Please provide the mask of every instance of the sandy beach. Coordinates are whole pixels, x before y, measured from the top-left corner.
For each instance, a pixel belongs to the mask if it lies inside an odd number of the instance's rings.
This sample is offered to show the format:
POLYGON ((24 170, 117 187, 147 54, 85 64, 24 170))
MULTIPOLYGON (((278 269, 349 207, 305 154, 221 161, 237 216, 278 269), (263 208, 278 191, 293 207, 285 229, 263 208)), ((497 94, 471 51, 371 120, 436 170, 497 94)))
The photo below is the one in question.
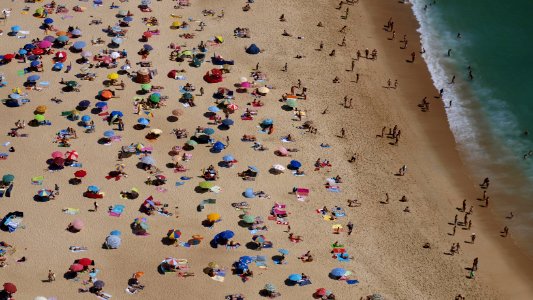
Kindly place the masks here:
MULTIPOLYGON (((229 294, 243 294, 248 299, 261 299, 260 292, 267 283, 275 285, 282 299, 311 299, 319 287, 330 291, 339 299, 360 299, 378 293, 385 299, 454 299, 459 294, 469 299, 529 299, 533 296, 531 258, 514 244, 512 235, 502 238, 503 221, 495 217, 479 198, 484 194, 479 185, 484 178, 472 178, 460 158, 441 103, 421 55, 416 21, 407 3, 362 0, 353 5, 327 1, 285 1, 257 0, 244 12, 244 1, 191 1, 190 6, 174 9, 178 2, 165 0, 148 4, 152 12, 141 12, 138 1, 113 3, 120 7, 110 9, 111 1, 95 7, 92 2, 59 1, 69 12, 48 14, 57 30, 66 31, 69 26, 79 27, 82 36, 68 42, 87 41, 85 50, 95 55, 106 48, 113 38, 101 30, 117 24, 120 9, 134 14, 120 45, 111 51, 127 50, 133 77, 140 68, 139 61, 151 62, 152 86, 163 86, 161 107, 134 114, 134 97, 150 98, 151 92, 139 96, 140 85, 119 71, 127 59, 119 57, 116 68, 98 68, 76 62, 81 55, 68 49, 51 49, 68 53, 65 66, 73 62, 69 73, 52 71, 54 54, 42 56, 43 72, 20 73, 31 64, 14 59, 0 67, 7 84, 0 89, 4 100, 19 86, 31 101, 19 107, 0 106, 2 131, 9 132, 18 120, 32 121, 38 106, 46 105, 45 117, 52 125, 28 126, 17 131, 28 137, 3 136, 1 151, 10 155, 0 162, 2 173, 15 175, 11 197, 2 197, 1 217, 16 211, 24 212, 22 225, 14 232, 1 231, 1 240, 16 247, 4 255, 6 265, 0 269, 0 283, 11 282, 17 285, 16 299, 33 299, 39 295, 53 299, 96 299, 95 293, 78 291, 91 288, 88 271, 77 273, 76 279, 67 279, 69 268, 75 260, 87 257, 95 261, 96 279, 105 282, 103 291, 114 299, 222 299, 229 294), (153 148, 151 156, 167 183, 160 186, 146 185, 150 173, 138 167, 142 154, 118 160, 120 148, 137 142, 153 148), (233 91, 238 109, 228 115, 235 123, 223 131, 208 118, 209 107, 216 106, 214 95, 221 86, 233 91), (122 111, 125 131, 107 122, 109 115, 93 110, 109 73, 117 72, 126 89, 110 86, 117 97, 107 100, 107 112, 122 111), (211 145, 199 144, 172 157, 173 146, 184 147, 198 126, 214 128, 211 138, 227 145, 222 151, 213 154, 211 145), (171 43, 196 52, 201 41, 207 44, 206 60, 198 68, 190 66, 191 58, 170 61, 171 43), (265 256, 265 268, 253 262, 248 265, 254 276, 244 282, 240 276, 232 274, 232 265, 243 256, 265 256), (213 54, 235 62, 220 83, 207 83, 203 77, 209 70, 222 67, 211 64, 213 54), (67 166, 51 173, 49 163, 53 152, 78 151, 80 167, 67 166), (90 107, 79 112, 95 121, 92 134, 61 113, 73 110, 81 100, 90 100, 90 107), (162 261, 170 257, 188 260, 190 278, 157 271, 162 261), (296 102, 305 115, 300 121, 282 99, 300 80, 307 97, 296 102), (199 191, 202 172, 212 164, 220 177, 211 183, 221 188, 221 192, 199 191), (242 245, 234 250, 221 244, 215 249, 209 244, 215 235, 228 229, 234 232, 233 240, 242 245), (241 222, 244 212, 262 218, 268 230, 252 232, 241 222), (250 80, 257 64, 266 78, 244 92, 237 92, 242 76, 250 80), (462 199, 473 208, 471 229, 459 224, 452 235, 455 214, 463 221, 462 199), (143 201, 151 196, 172 215, 139 212, 143 201), (70 147, 59 147, 55 135, 69 126, 77 131, 77 138, 70 140, 70 147), (195 107, 186 107, 179 101, 186 82, 194 85, 195 107), (272 249, 252 250, 247 247, 255 233, 273 243, 272 249), (132 295, 127 293, 128 281, 136 271, 145 273, 139 280, 145 288, 132 295), (41 189, 53 189, 57 183, 59 191, 54 200, 43 202, 33 200, 41 189), (130 226, 135 218, 147 218, 148 235, 135 235, 130 226), (348 279, 359 281, 354 284, 330 278, 330 271, 338 267, 352 272, 348 279), (113 230, 121 231, 119 249, 104 249, 102 245, 113 230), (226 271, 221 283, 204 272, 211 261, 226 271), (301 287, 286 281, 289 275, 305 273, 312 283, 301 287), (330 221, 317 209, 343 208, 345 215, 330 221), (42 91, 24 89, 28 76, 40 75, 42 91), (347 262, 336 259, 331 245, 337 241, 351 258, 347 262), (249 165, 260 169, 254 181, 243 180, 237 173, 247 170, 249 165), (179 229, 182 235, 173 246, 163 243, 169 229, 179 229), (89 199, 83 195, 92 184, 105 193, 102 199, 89 199), (276 203, 286 205, 287 218, 269 218, 276 203), (300 161, 306 176, 294 176, 288 167, 292 160, 300 161), (252 142, 241 141, 242 135, 253 135, 268 151, 255 151, 252 142), (242 193, 249 188, 267 193, 270 198, 245 198, 242 193), (83 229, 75 234, 65 229, 75 218, 84 221, 83 229), (386 135, 395 125, 402 131, 396 145, 393 137, 380 137, 384 126, 386 135), (218 213, 222 218, 211 227, 202 224, 209 213, 218 213), (128 177, 105 179, 121 163, 128 177), (79 91, 64 92, 62 81, 77 80, 79 91), (75 171, 87 171, 80 185, 68 184, 75 171), (260 131, 263 120, 272 119, 275 130, 270 134, 260 131), (137 188, 139 196, 133 200, 121 198, 120 192, 137 188), (92 82, 75 78, 83 69, 97 76, 92 82), (189 160, 179 162, 186 171, 175 172, 173 163, 186 152, 189 160), (288 249, 284 264, 276 264, 271 257, 280 255, 278 249, 288 249), (235 28, 249 28, 250 38, 234 38, 235 28), (309 189, 306 201, 298 201, 293 188, 309 189), (154 48, 144 61, 137 53, 146 43, 154 48), (185 81, 167 77, 169 71, 183 69, 185 81), (108 206, 124 205, 121 216, 110 216, 108 206), (112 130, 117 137, 107 144, 100 144, 105 132, 112 130), (253 43, 264 51, 252 56, 244 51, 253 43), (394 22, 395 40, 384 27, 390 17, 394 22), (222 162, 227 154, 239 161, 227 169, 222 162), (258 111, 251 121, 241 119, 247 108, 258 111), (274 152, 281 147, 299 149, 282 157, 274 152), (143 42, 138 40, 147 29, 160 31, 143 42), (189 137, 177 139, 172 129, 187 129, 189 137), (156 140, 145 137, 155 127, 163 131, 156 140), (270 169, 277 163, 288 169, 276 176, 270 169), (141 18, 157 17, 158 26, 147 26, 141 18), (235 209, 231 204, 246 201, 250 207, 244 211, 235 209), (150 120, 149 128, 139 129, 136 125, 142 117, 150 120), (365 59, 365 49, 377 50, 377 59, 365 59), (430 110, 423 112, 419 106, 425 96, 430 103, 430 110), (196 235, 204 237, 198 245, 184 245, 196 235), (470 269, 476 256, 480 265, 472 279, 470 269), (298 258, 310 250, 314 261, 304 262, 298 258), (175 21, 190 23, 188 28, 170 28, 175 21), (205 199, 217 199, 200 211, 197 206, 205 199), (305 121, 312 121, 317 133, 302 128, 305 121), (330 161, 331 166, 315 168, 317 159, 330 161), (460 243, 460 253, 450 254, 451 243, 460 243), (255 90, 269 85, 270 93, 260 96, 255 90), (86 251, 74 253, 68 250, 72 246, 88 247, 86 251), (303 237, 297 244, 289 239, 289 232, 303 237), (176 122, 169 118, 176 109, 183 111, 176 122), (340 184, 330 180, 331 189, 326 188, 327 179, 341 176, 340 184), (250 105, 255 96, 265 104, 260 107, 250 105), (359 207, 348 207, 348 199, 358 199, 359 207), (56 281, 47 282, 48 270, 55 272, 56 281), (91 45, 91 39, 103 38, 104 45, 91 45), (42 176, 42 185, 32 184, 32 178, 42 176), (404 176, 396 174, 404 164, 408 168, 404 176), (73 11, 73 5, 87 7, 83 12, 73 11), (409 42, 406 49, 401 49, 404 34, 409 42), (347 222, 353 222, 353 232, 348 236, 347 222), (344 228, 339 234, 332 228, 338 223, 344 228), (186 39, 178 35, 189 33, 195 37, 186 39), (290 134, 294 142, 282 142, 290 134), (352 108, 345 108, 345 95, 352 108), (102 24, 90 24, 92 20, 102 20, 102 24), (216 36, 224 38, 222 43, 214 41, 216 36), (414 62, 409 62, 412 52, 416 53, 414 62), (363 55, 354 61, 358 49, 363 55), (200 32, 200 21, 207 25, 200 32), (63 102, 50 101, 55 96, 63 102), (202 13, 211 9, 214 15, 202 13)), ((5 2, 1 8, 12 9, 1 34, 2 54, 15 53, 36 38, 49 35, 39 28, 45 19, 31 16, 44 3, 5 2), (10 27, 18 25, 28 33, 26 39, 8 35, 10 27)), ((225 119, 222 109, 217 115, 225 119)))

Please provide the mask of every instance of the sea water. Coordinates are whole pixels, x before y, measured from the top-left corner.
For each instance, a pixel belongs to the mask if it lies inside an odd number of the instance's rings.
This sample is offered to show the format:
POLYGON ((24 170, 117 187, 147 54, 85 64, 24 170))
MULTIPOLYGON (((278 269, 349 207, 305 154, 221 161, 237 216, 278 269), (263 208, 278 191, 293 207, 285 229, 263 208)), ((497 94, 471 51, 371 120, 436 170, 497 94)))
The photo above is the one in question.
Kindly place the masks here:
POLYGON ((489 176, 492 183, 489 193, 495 214, 508 224, 517 241, 533 255, 533 155, 527 155, 533 148, 533 0, 498 1, 476 0, 411 0, 413 11, 420 25, 421 41, 425 51, 423 55, 437 89, 444 89, 443 98, 449 122, 460 152, 479 180, 489 176), (516 217, 510 220, 503 217, 512 210, 516 217), (469 67, 472 71, 473 80, 469 79, 469 67), (450 83, 455 74, 455 84, 450 83), (523 134, 528 129, 529 135, 523 134))

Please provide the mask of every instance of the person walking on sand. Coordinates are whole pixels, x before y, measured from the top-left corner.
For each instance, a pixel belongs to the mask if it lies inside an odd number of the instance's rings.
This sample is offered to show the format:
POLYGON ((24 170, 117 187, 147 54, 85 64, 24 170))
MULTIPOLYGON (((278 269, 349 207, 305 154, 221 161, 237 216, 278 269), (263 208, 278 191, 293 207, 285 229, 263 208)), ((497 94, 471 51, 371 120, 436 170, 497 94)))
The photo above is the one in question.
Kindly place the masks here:
POLYGON ((455 82, 456 77, 457 76, 453 75, 451 80, 450 83, 450 84, 454 84, 455 82))
POLYGON ((360 50, 357 50, 356 54, 356 58, 358 61, 361 56, 361 54, 360 50))
POLYGON ((508 236, 509 230, 508 226, 505 226, 503 230, 503 236, 506 237, 508 236))
POLYGON ((324 44, 322 40, 319 45, 319 49, 317 50, 322 51, 323 50, 324 44))
POLYGON ((490 181, 488 177, 484 179, 482 183, 481 185, 480 183, 480 187, 486 189, 489 187, 490 181))
POLYGON ((341 128, 341 138, 345 138, 345 134, 346 132, 344 128, 341 128))
POLYGON ((456 213, 454 220, 454 225, 456 225, 457 224, 458 216, 456 213))
POLYGON ((467 229, 470 230, 472 225, 472 221, 470 220, 469 219, 467 229))
POLYGON ((391 79, 389 78, 387 82, 388 89, 389 88, 391 88, 391 79))
POLYGON ((200 87, 199 92, 200 92, 200 96, 203 96, 204 94, 204 88, 202 87, 200 87))
POLYGON ((416 53, 414 52, 412 52, 411 55, 411 62, 414 62, 415 60, 416 53))
POLYGON ((285 63, 283 70, 285 72, 287 72, 288 68, 288 63, 285 63))
POLYGON ((54 272, 51 271, 53 270, 49 270, 48 273, 48 282, 52 282, 56 280, 56 276, 54 272))
MULTIPOLYGON (((355 61, 353 59, 351 62, 351 67, 350 71, 353 72, 354 70, 355 65, 355 61)), ((356 81, 357 83, 357 80, 356 81)))
POLYGON ((255 70, 258 71, 259 69, 259 61, 256 65, 255 70))
POLYGON ((347 27, 346 25, 342 27, 339 31, 341 33, 345 33, 345 31, 347 27))
POLYGON ((491 197, 487 197, 485 200, 485 207, 488 207, 489 203, 489 198, 491 197))
POLYGON ((344 36, 341 43, 338 45, 342 47, 346 46, 346 37, 344 36))
POLYGON ((466 210, 466 199, 464 199, 462 203, 462 212, 465 212, 466 210))
POLYGON ((329 56, 334 57, 335 55, 335 49, 333 49, 329 55, 329 56))
POLYGON ((389 194, 387 193, 385 193, 386 198, 384 203, 386 204, 390 204, 389 203, 390 198, 389 200, 389 194))
POLYGON ((397 89, 398 85, 398 80, 395 80, 394 83, 394 89, 397 89))
POLYGON ((95 200, 93 204, 94 208, 94 212, 97 212, 98 210, 99 205, 98 204, 95 200))
POLYGON ((392 35, 391 40, 394 40, 395 38, 396 32, 394 31, 392 31, 392 35))
POLYGON ((353 230, 354 225, 353 224, 350 220, 347 224, 348 232, 346 233, 350 236, 353 230))
POLYGON ((456 230, 456 225, 453 226, 452 236, 455 236, 456 230))
POLYGON ((471 243, 474 244, 475 243, 476 235, 477 234, 473 233, 471 235, 471 243))
POLYGON ((478 257, 476 257, 473 262, 472 270, 475 271, 479 270, 478 269, 478 261, 479 263, 478 257))

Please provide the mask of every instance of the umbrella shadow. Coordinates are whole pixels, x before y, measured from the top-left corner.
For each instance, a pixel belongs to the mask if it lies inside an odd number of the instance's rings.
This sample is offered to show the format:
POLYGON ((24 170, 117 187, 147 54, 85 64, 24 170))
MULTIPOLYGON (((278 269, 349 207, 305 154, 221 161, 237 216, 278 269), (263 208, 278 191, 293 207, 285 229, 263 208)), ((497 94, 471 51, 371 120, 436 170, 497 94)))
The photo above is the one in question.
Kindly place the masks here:
POLYGON ((171 123, 176 122, 180 119, 178 117, 174 116, 168 116, 167 119, 168 122, 173 122, 171 123))
POLYGON ((222 131, 226 131, 230 129, 230 126, 229 126, 222 124, 217 127, 217 128, 222 131))
POLYGON ((67 280, 71 280, 76 278, 77 277, 77 273, 72 271, 67 271, 69 272, 64 273, 63 278, 67 280))
POLYGON ((142 130, 148 127, 145 125, 139 124, 135 124, 133 127, 133 129, 138 130, 142 130))
POLYGON ((296 286, 297 284, 298 283, 289 279, 285 279, 285 281, 284 282, 286 286, 296 286))
POLYGON ((210 190, 208 189, 204 189, 198 186, 196 187, 195 187, 194 191, 197 193, 203 194, 208 192, 210 190))
POLYGON ((285 104, 280 107, 285 111, 291 111, 295 110, 290 106, 285 104))
POLYGON ((246 243, 245 247, 250 250, 260 250, 259 244, 255 242, 251 241, 247 243, 246 243))
POLYGON ((167 237, 163 237, 161 240, 162 244, 166 246, 171 246, 176 244, 176 240, 175 239, 171 239, 167 237))
POLYGON ((250 226, 250 224, 245 222, 244 220, 239 220, 238 223, 239 226, 243 228, 249 228, 250 226))

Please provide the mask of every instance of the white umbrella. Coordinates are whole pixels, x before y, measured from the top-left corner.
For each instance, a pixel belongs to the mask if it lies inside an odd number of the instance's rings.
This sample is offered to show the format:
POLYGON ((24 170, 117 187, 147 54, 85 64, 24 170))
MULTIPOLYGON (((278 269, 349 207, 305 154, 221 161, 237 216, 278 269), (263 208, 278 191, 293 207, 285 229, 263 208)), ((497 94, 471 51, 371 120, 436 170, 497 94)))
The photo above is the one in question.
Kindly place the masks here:
POLYGON ((284 166, 279 164, 276 164, 272 166, 273 169, 278 171, 281 172, 285 171, 285 167, 284 166))
POLYGON ((155 128, 155 129, 150 130, 150 133, 157 135, 161 135, 163 131, 160 129, 155 128))
POLYGON ((110 56, 114 59, 116 59, 120 57, 120 53, 119 53, 115 51, 111 53, 110 56))
POLYGON ((258 87, 258 92, 262 94, 268 94, 270 90, 266 87, 260 87, 259 89, 258 87))

